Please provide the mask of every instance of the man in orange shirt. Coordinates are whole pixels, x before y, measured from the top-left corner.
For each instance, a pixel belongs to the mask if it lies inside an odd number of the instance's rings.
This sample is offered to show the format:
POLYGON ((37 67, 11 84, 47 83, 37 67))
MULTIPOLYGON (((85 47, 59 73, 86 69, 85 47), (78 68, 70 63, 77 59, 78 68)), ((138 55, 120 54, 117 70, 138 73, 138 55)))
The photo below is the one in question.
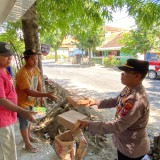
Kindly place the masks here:
MULTIPOLYGON (((38 68, 37 69, 38 56, 37 52, 36 52, 32 49, 28 49, 22 54, 24 55, 25 65, 17 72, 16 77, 16 89, 18 97, 18 105, 23 108, 27 110, 32 110, 36 102, 36 98, 41 97, 47 97, 51 99, 55 99, 55 96, 50 92, 48 93, 42 92, 42 84, 40 72, 38 68)), ((20 128, 21 134, 23 138, 25 144, 24 149, 25 149, 29 152, 35 153, 39 150, 36 148, 34 148, 31 142, 33 142, 36 140, 31 136, 30 131, 30 125, 25 117, 18 115, 19 120, 20 124, 20 128)))

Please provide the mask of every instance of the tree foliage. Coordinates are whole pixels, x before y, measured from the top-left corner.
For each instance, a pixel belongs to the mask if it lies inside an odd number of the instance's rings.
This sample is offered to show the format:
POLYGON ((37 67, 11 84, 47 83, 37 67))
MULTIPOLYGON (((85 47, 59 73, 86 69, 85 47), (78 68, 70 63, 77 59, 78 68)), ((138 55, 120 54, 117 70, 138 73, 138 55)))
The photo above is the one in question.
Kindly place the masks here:
POLYGON ((128 33, 125 33, 120 41, 124 46, 121 50, 125 53, 136 55, 138 52, 143 54, 152 49, 154 49, 158 50, 159 46, 158 41, 155 40, 158 38, 157 34, 159 34, 159 30, 158 29, 146 30, 139 28, 140 29, 133 30, 128 33))
POLYGON ((142 27, 146 29, 152 28, 154 26, 159 26, 160 24, 160 1, 158 0, 136 0, 132 1, 130 0, 126 0, 126 4, 129 14, 135 18, 137 24, 138 24, 142 27))
POLYGON ((56 30, 57 28, 66 33, 71 31, 72 28, 76 28, 80 27, 77 25, 82 24, 89 24, 91 21, 94 25, 98 25, 103 23, 103 18, 110 19, 111 19, 111 13, 109 9, 108 10, 109 6, 105 6, 103 2, 91 0, 71 0, 73 1, 67 0, 53 0, 55 1, 49 0, 40 0, 42 1, 37 1, 37 11, 39 19, 39 25, 41 26, 40 30, 42 35, 44 32, 48 32, 48 30, 56 30))
POLYGON ((41 1, 37 1, 37 11, 39 20, 40 30, 40 34, 43 40, 46 39, 45 41, 49 39, 54 43, 50 44, 55 48, 57 48, 59 44, 59 40, 62 40, 62 37, 69 34, 70 35, 77 38, 78 40, 81 44, 79 44, 79 48, 81 48, 80 45, 87 49, 87 45, 94 46, 98 43, 94 41, 94 40, 99 38, 97 32, 100 26, 102 26, 104 22, 104 18, 109 20, 113 17, 111 17, 111 13, 108 8, 108 7, 105 6, 103 2, 90 0, 91 1, 85 0, 75 0, 71 1, 63 0, 57 0, 53 1, 51 0, 45 1, 47 0, 43 0, 41 1), (57 34, 57 30, 58 30, 60 34, 57 34), (44 8, 48 9, 44 11, 44 8), (93 41, 92 45, 91 41, 93 41))
POLYGON ((13 45, 13 49, 18 53, 21 53, 24 49, 24 44, 23 37, 22 33, 20 29, 21 27, 21 23, 19 22, 15 23, 4 23, 2 27, 1 28, 0 41, 2 41, 10 43, 13 45))
POLYGON ((58 30, 52 31, 54 32, 50 32, 47 34, 42 35, 44 36, 40 36, 40 39, 41 43, 48 44, 50 44, 51 47, 55 49, 53 50, 57 50, 60 46, 63 39, 65 35, 62 34, 60 30, 56 29, 58 30))
MULTIPOLYGON (((117 7, 122 7, 122 3, 121 0, 110 0, 106 1, 102 0, 95 1, 95 0, 53 0, 55 1, 49 0, 42 0, 40 1, 36 1, 36 7, 38 20, 39 30, 40 43, 49 43, 55 50, 59 47, 64 36, 69 34, 74 36, 78 38, 80 42, 85 40, 85 47, 94 47, 99 44, 101 37, 100 38, 98 32, 99 27, 103 25, 104 20, 112 20, 112 11, 117 7), (85 34, 81 29, 85 28, 85 34)), ((3 41, 11 41, 15 46, 16 50, 22 52, 26 46, 24 48, 24 37, 16 33, 22 33, 22 28, 21 21, 15 23, 5 23, 6 25, 4 27, 5 32, 0 36, 3 41)), ((36 43, 31 45, 36 46, 36 43)), ((27 41, 30 42, 30 40, 27 41)))
MULTIPOLYGON (((160 4, 159 0, 133 0, 135 1, 127 0, 68 0, 41 0, 36 2, 36 6, 41 43, 49 43, 54 48, 58 47, 63 36, 69 34, 74 35, 80 39, 86 38, 86 42, 91 37, 96 38, 92 35, 98 31, 99 27, 103 25, 106 20, 108 21, 112 19, 112 12, 115 12, 117 8, 122 9, 124 5, 128 10, 129 14, 135 18, 137 23, 142 27, 151 28, 159 25, 160 14, 160 4), (86 31, 89 34, 85 34, 86 31)), ((23 36, 19 37, 19 34, 16 33, 21 32, 21 24, 22 23, 18 22, 14 24, 9 23, 5 24, 5 33, 0 35, 1 40, 10 41, 15 44, 17 51, 24 47, 23 42, 23 36)))
POLYGON ((81 49, 83 52, 83 50, 87 50, 88 48, 92 48, 93 50, 96 49, 97 46, 101 45, 103 41, 105 36, 104 35, 104 31, 102 26, 101 26, 95 30, 93 29, 91 25, 89 25, 83 28, 83 27, 80 28, 78 33, 74 33, 75 39, 76 37, 77 42, 75 43, 77 47, 81 49))

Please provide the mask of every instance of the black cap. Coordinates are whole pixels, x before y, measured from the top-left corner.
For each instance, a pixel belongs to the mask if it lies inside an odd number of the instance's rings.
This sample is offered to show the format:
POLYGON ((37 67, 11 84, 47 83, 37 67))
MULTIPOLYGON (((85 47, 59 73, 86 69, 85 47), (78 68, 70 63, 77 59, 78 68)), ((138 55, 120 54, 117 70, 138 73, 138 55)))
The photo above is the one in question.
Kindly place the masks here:
POLYGON ((12 47, 8 44, 4 42, 0 42, 0 55, 5 56, 9 56, 16 55, 12 52, 11 48, 12 47))
POLYGON ((149 69, 149 62, 148 61, 133 59, 128 59, 125 65, 117 67, 121 70, 124 71, 136 71, 140 73, 147 73, 149 69))
POLYGON ((37 52, 33 49, 26 49, 23 54, 23 57, 22 58, 28 57, 34 55, 40 55, 42 53, 37 52))

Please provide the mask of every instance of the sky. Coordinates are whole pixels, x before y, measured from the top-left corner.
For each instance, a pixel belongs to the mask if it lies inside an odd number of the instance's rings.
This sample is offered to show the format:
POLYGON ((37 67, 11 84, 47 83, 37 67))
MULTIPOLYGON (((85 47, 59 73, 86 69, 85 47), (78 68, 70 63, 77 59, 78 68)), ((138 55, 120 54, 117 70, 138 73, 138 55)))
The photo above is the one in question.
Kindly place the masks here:
POLYGON ((113 14, 113 22, 110 22, 106 23, 106 25, 114 27, 122 28, 126 28, 129 29, 134 27, 135 29, 135 22, 133 18, 129 16, 128 15, 125 10, 121 10, 123 11, 117 11, 117 12, 113 14))

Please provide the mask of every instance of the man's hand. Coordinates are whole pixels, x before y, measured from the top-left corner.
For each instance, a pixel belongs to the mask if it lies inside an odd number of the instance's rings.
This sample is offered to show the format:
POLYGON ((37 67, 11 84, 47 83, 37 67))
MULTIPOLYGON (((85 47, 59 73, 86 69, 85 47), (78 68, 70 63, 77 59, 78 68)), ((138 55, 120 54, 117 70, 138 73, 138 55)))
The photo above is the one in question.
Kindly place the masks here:
POLYGON ((54 92, 49 92, 48 91, 47 96, 49 99, 57 100, 59 98, 52 93, 54 92))
POLYGON ((38 122, 34 119, 33 115, 36 114, 37 114, 37 112, 25 110, 26 109, 21 109, 21 111, 20 109, 18 113, 25 117, 26 119, 33 123, 37 123, 38 122))
POLYGON ((97 101, 91 98, 86 98, 87 101, 88 99, 88 104, 84 106, 88 107, 94 105, 98 104, 95 102, 97 101))
POLYGON ((78 120, 78 122, 80 122, 79 128, 82 129, 87 128, 85 127, 89 126, 89 121, 85 120, 78 120))
POLYGON ((41 96, 39 102, 40 100, 40 105, 43 106, 44 104, 44 98, 42 97, 41 96))

